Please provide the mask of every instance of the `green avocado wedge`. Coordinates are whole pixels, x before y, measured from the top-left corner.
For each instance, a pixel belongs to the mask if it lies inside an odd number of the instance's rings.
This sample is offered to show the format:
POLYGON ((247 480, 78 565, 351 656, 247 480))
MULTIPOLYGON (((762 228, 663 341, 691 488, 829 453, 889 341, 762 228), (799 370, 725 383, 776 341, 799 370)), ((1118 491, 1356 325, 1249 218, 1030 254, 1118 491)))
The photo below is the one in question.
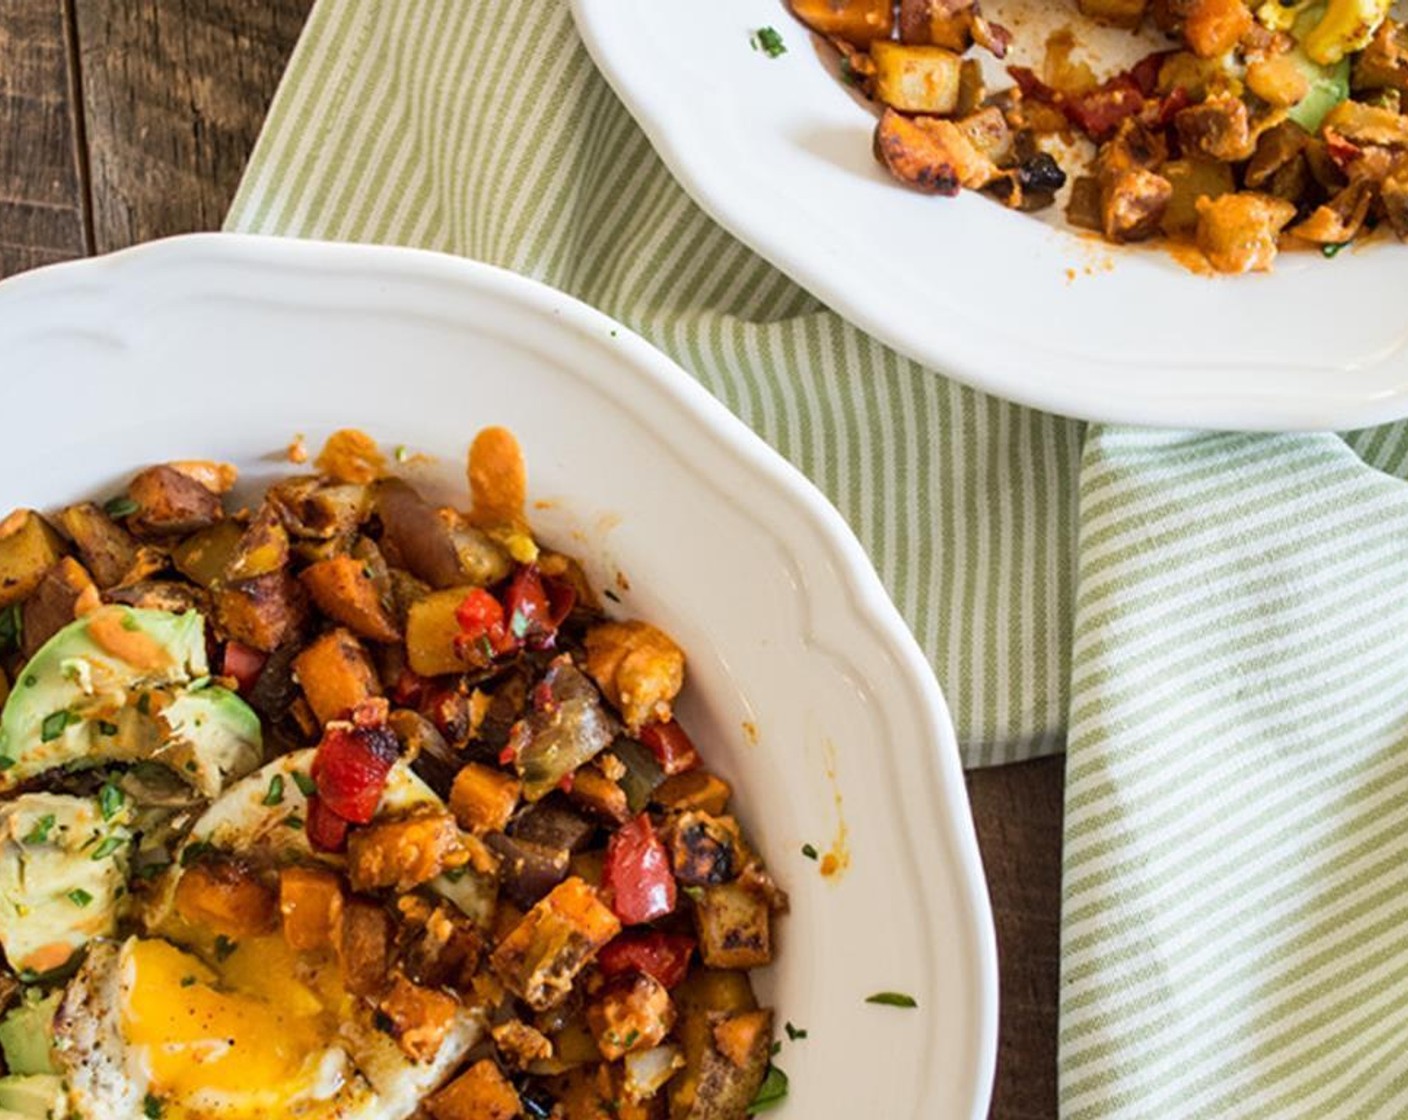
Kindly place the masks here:
POLYGON ((222 688, 209 687, 203 617, 197 612, 174 613, 109 605, 71 623, 46 642, 22 670, 0 717, 0 794, 57 767, 75 768, 145 760, 166 763, 205 797, 215 797, 227 782, 254 770, 263 761, 259 718, 238 696, 222 688))

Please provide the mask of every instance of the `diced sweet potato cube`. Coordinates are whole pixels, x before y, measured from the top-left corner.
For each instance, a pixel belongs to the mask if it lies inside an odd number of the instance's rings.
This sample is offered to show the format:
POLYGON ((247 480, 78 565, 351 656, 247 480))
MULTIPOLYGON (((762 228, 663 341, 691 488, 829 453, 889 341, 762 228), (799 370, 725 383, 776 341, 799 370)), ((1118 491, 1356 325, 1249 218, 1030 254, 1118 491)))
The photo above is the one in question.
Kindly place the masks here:
POLYGON ((944 47, 928 45, 909 45, 880 40, 872 46, 871 54, 876 67, 875 94, 878 101, 902 112, 936 114, 950 114, 957 108, 960 82, 961 55, 944 47))
POLYGON ((321 472, 337 482, 363 485, 372 483, 385 473, 385 459, 375 441, 365 433, 355 429, 342 429, 329 436, 322 450, 315 460, 315 465, 321 472))
POLYGON ((801 21, 820 34, 837 37, 859 46, 890 37, 894 24, 894 5, 892 0, 791 0, 792 11, 801 21))
POLYGON ((483 1059, 457 1078, 431 1096, 426 1102, 425 1108, 435 1120, 511 1120, 521 1114, 521 1103, 516 1091, 491 1059, 483 1059))
POLYGON ((365 700, 381 695, 381 689, 372 660, 357 638, 345 629, 338 628, 323 635, 301 652, 293 661, 293 672, 319 721, 324 723, 343 718, 365 700))
POLYGON ((1252 11, 1243 0, 1192 0, 1183 21, 1183 33, 1190 50, 1201 57, 1208 58, 1218 57, 1233 49, 1253 27, 1252 11))
POLYGON ((0 607, 22 600, 34 590, 54 563, 63 555, 64 547, 62 540, 40 515, 32 510, 16 510, 0 522, 0 607))
POLYGON ((388 889, 405 892, 434 878, 446 870, 461 866, 468 860, 468 853, 454 819, 447 813, 431 812, 396 820, 379 822, 353 831, 348 840, 348 868, 351 885, 357 891, 388 889))
POLYGON ((298 634, 307 618, 307 605, 301 586, 285 569, 255 579, 220 587, 214 596, 217 625, 228 636, 267 654, 298 634))
POLYGON ((1197 204, 1199 216, 1197 243, 1215 269, 1228 274, 1269 269, 1277 253, 1277 238, 1282 228, 1295 216, 1296 207, 1288 201, 1253 192, 1241 192, 1212 199, 1202 199, 1197 204))
POLYGON ((341 927, 335 946, 343 974, 344 985, 349 993, 359 996, 375 996, 384 989, 390 960, 392 937, 392 919, 382 907, 366 899, 348 899, 343 908, 341 927))
POLYGON ((651 719, 667 722, 672 718, 671 704, 683 685, 685 660, 683 651, 667 634, 647 622, 633 621, 603 623, 588 631, 585 639, 587 672, 621 713, 629 728, 634 732, 651 719))
POLYGON ((728 783, 721 778, 703 769, 696 769, 669 777, 652 793, 652 800, 665 808, 679 811, 696 810, 718 816, 726 812, 732 791, 728 783))
POLYGON ((373 579, 369 576, 363 563, 352 556, 341 555, 312 564, 301 573, 300 578, 317 607, 325 614, 341 623, 360 637, 377 642, 393 642, 399 640, 400 633, 373 579))
POLYGON ((461 827, 477 835, 504 830, 518 803, 522 789, 521 782, 514 776, 484 765, 470 763, 463 767, 457 775, 451 788, 449 805, 461 827))
POLYGON ((168 465, 159 465, 147 469, 136 476, 128 486, 128 496, 139 508, 127 518, 127 526, 140 535, 162 535, 190 533, 207 527, 224 517, 220 496, 192 478, 168 465))
POLYGON ((423 677, 462 672, 473 667, 472 661, 461 655, 456 644, 462 629, 455 612, 474 588, 465 586, 431 593, 412 603, 407 613, 406 628, 407 659, 412 670, 423 677))
POLYGON ((235 861, 214 859, 196 863, 183 871, 177 884, 174 901, 177 913, 193 926, 209 929, 232 938, 250 937, 269 932, 275 925, 276 901, 274 890, 263 883, 251 869, 235 861))
POLYGON ((429 1061, 435 1056, 454 1022, 459 1003, 448 994, 415 984, 399 973, 393 979, 389 990, 380 1002, 379 1008, 389 1021, 391 1032, 406 1055, 416 1061, 429 1061))
MULTIPOLYGON (((568 1073, 557 1086, 565 1120, 649 1120, 658 1114, 650 1101, 641 1102, 631 1099, 625 1092, 623 1072, 618 1066, 603 1063, 577 1068, 568 1073)), ((719 1120, 732 1120, 736 1116, 744 1116, 744 1112, 722 1112, 711 1114, 719 1120)))
POLYGON ((603 1057, 610 1061, 614 1061, 633 1051, 649 1049, 663 1041, 673 1027, 676 1013, 668 992, 656 979, 643 973, 635 973, 609 983, 587 1008, 587 1021, 603 1057))
POLYGON ((714 1025, 713 1032, 715 1044, 720 1052, 737 1067, 744 1067, 748 1062, 751 1055, 771 1045, 772 1012, 765 1009, 734 1015, 714 1025))
POLYGON ((298 951, 315 951, 334 947, 342 926, 344 898, 338 875, 324 869, 292 866, 280 871, 279 904, 284 936, 290 947, 298 951))
POLYGON ((491 966, 507 987, 536 1010, 544 1010, 558 1003, 570 990, 575 976, 605 944, 620 932, 621 923, 586 882, 574 876, 565 880, 533 907, 501 942, 491 958, 491 966))

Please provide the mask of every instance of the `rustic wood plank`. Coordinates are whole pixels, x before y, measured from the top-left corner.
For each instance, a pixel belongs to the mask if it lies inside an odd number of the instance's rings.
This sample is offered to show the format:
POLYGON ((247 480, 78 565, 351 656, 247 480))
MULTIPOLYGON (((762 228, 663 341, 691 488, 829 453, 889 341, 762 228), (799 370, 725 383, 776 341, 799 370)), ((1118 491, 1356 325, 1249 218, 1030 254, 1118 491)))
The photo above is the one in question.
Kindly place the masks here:
POLYGON ((93 182, 95 242, 99 252, 166 235, 219 228, 278 82, 313 0, 75 0, 85 114, 93 182))
POLYGON ((84 255, 89 249, 85 218, 86 192, 80 171, 77 107, 74 100, 70 27, 61 0, 0 0, 0 277, 51 262, 84 255))
POLYGON ((997 1079, 991 1114, 993 1120, 1046 1120, 1057 1115, 1056 1067, 1060 889, 1064 762, 1060 757, 968 773, 967 783, 994 911, 1000 959, 1001 1016, 997 1079))

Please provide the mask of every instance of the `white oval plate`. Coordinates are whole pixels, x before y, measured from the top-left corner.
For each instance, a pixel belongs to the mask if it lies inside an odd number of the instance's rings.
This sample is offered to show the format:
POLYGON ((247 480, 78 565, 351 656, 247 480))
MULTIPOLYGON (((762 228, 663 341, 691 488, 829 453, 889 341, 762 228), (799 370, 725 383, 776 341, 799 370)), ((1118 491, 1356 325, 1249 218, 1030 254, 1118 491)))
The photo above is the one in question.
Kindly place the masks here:
POLYGON ((1313 252, 1283 253, 1270 275, 1211 278, 1190 273, 1163 251, 1112 247, 1005 208, 972 192, 947 200, 913 193, 891 180, 870 155, 874 115, 833 78, 806 31, 779 0, 713 0, 701 4, 648 0, 571 0, 577 24, 594 59, 687 192, 723 226, 859 327, 914 359, 978 388, 1049 411, 1096 420, 1223 429, 1348 429, 1408 416, 1408 248, 1384 239, 1328 260, 1313 252), (789 51, 775 60, 750 48, 750 33, 764 25, 781 30, 789 51))
POLYGON ((707 756, 738 790, 742 813, 793 902, 777 965, 764 975, 764 996, 809 1037, 785 1044, 777 1060, 792 1078, 791 1098, 780 1117, 980 1118, 986 1114, 996 1049, 996 959, 991 920, 949 715, 931 672, 852 533, 817 490, 661 353, 602 315, 536 282, 457 258, 410 250, 201 235, 23 275, 0 285, 0 349, 6 368, 8 433, 0 453, 0 507, 49 506, 89 494, 108 495, 141 464, 192 455, 234 460, 248 486, 290 471, 282 451, 299 431, 314 449, 331 429, 352 425, 435 460, 406 470, 430 488, 464 500, 463 455, 474 430, 491 422, 510 426, 525 445, 536 525, 547 539, 583 557, 600 586, 618 589, 622 612, 658 621, 686 647, 691 671, 681 716, 707 756), (801 845, 828 848, 844 820, 853 864, 837 882, 824 881, 801 845), (866 1004, 866 996, 887 989, 915 995, 916 1012, 866 1004))

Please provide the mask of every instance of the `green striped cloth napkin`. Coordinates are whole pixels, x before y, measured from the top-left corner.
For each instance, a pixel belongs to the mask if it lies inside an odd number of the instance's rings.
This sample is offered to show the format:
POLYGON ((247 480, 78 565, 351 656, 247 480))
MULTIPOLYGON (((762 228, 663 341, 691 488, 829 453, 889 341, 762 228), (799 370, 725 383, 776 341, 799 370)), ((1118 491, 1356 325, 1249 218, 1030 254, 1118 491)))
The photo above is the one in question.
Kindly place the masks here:
POLYGON ((226 224, 233 230, 414 245, 475 257, 544 280, 601 308, 657 343, 823 488, 854 527, 931 660, 953 706, 966 762, 976 767, 1068 748, 1060 1085, 1065 1117, 1408 1115, 1408 599, 1408 438, 1399 427, 1352 436, 1258 437, 1093 429, 994 400, 917 367, 858 332, 713 225, 677 186, 587 58, 561 0, 327 0, 315 8, 226 224))

